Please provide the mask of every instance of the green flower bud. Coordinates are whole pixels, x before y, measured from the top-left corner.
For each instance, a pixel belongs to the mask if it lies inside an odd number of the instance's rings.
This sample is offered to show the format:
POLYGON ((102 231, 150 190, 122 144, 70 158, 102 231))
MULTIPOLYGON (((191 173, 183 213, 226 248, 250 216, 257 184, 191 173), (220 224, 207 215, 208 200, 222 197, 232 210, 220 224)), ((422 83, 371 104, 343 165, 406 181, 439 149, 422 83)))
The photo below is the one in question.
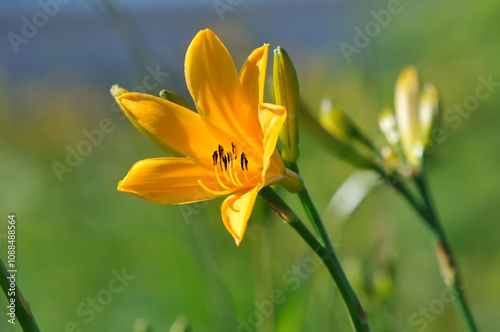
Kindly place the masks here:
POLYGON ((330 133, 323 127, 312 113, 304 102, 300 101, 301 108, 300 115, 300 121, 303 129, 309 133, 315 140, 340 157, 357 167, 364 168, 377 168, 377 165, 374 159, 369 156, 362 155, 350 144, 346 143, 330 133))
POLYGON ((392 146, 397 146, 399 143, 399 136, 397 128, 396 121, 394 114, 392 110, 388 108, 384 108, 379 115, 378 121, 379 127, 382 132, 385 136, 388 142, 392 146))
POLYGON ((191 105, 180 96, 177 94, 171 91, 165 90, 161 90, 163 91, 160 91, 159 95, 162 99, 167 100, 184 107, 193 111, 195 111, 194 110, 191 105))
POLYGON ((380 153, 380 154, 386 163, 386 165, 385 166, 389 169, 387 170, 391 172, 394 170, 401 164, 401 161, 398 154, 396 152, 393 147, 389 146, 386 145, 381 148, 380 153))
POLYGON ((324 98, 321 103, 320 108, 319 120, 325 129, 342 141, 349 144, 354 140, 356 140, 370 149, 376 150, 371 141, 371 140, 366 137, 352 119, 339 108, 335 106, 330 99, 324 98))
POLYGON ((429 83, 424 85, 422 93, 420 97, 419 114, 419 121, 420 129, 419 136, 425 150, 429 147, 430 137, 431 139, 432 130, 437 127, 438 120, 439 116, 439 99, 437 90, 433 84, 429 83))
POLYGON ((331 100, 326 98, 321 101, 319 116, 319 120, 322 126, 333 135, 337 137, 340 140, 346 143, 350 143, 352 138, 357 134, 357 130, 353 126, 351 120, 338 108, 334 106, 331 100))
POLYGON ((276 104, 283 106, 287 109, 287 118, 281 130, 279 138, 281 145, 281 156, 285 162, 295 163, 299 155, 298 142, 298 112, 300 108, 300 97, 298 80, 295 69, 291 60, 286 52, 283 48, 279 47, 274 50, 274 65, 273 69, 274 85, 276 104))

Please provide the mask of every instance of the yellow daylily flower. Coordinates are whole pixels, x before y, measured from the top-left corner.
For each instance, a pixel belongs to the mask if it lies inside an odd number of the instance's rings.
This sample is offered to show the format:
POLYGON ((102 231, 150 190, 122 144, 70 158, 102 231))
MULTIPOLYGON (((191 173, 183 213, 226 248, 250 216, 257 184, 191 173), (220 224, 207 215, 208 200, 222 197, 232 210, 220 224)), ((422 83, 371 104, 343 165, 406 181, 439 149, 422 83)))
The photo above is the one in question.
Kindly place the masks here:
POLYGON ((237 243, 241 242, 259 190, 265 186, 279 183, 291 190, 299 191, 303 183, 299 176, 286 168, 276 147, 279 133, 286 117, 286 111, 283 107, 263 102, 264 85, 269 45, 265 45, 253 51, 238 74, 232 59, 226 48, 213 32, 207 29, 197 34, 188 48, 185 61, 185 72, 187 85, 199 113, 167 100, 142 93, 124 93, 115 98, 131 120, 184 156, 147 159, 137 162, 118 186, 118 190, 152 201, 165 204, 183 204, 206 200, 228 195, 220 207, 224 224, 237 243))

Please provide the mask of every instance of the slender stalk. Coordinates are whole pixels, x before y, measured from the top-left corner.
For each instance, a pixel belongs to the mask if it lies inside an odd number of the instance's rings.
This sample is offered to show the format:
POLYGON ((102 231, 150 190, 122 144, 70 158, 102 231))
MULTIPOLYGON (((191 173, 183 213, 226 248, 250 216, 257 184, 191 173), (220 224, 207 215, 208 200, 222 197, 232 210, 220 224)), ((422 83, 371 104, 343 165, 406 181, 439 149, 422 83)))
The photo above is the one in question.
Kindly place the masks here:
MULTIPOLYGON (((311 198, 305 185, 302 188, 297 194, 305 211, 316 233, 320 238, 320 240, 325 247, 329 250, 333 252, 333 247, 330 239, 325 227, 317 210, 311 198)), ((298 174, 300 173, 297 163, 287 163, 287 167, 298 174)))
POLYGON ((272 210, 276 213, 289 225, 294 229, 318 256, 324 263, 337 286, 340 292, 349 315, 351 324, 354 330, 358 332, 370 330, 367 320, 367 315, 364 311, 356 295, 343 271, 339 261, 332 247, 332 248, 321 245, 315 237, 298 217, 282 199, 270 187, 265 187, 260 192, 270 206, 272 210))
POLYGON ((422 206, 422 205, 406 187, 401 180, 397 178, 393 175, 385 173, 384 170, 378 167, 371 168, 380 175, 386 182, 389 186, 397 190, 420 215, 425 223, 432 229, 433 225, 430 217, 429 218, 429 213, 426 208, 422 206))
POLYGON ((445 284, 455 296, 456 300, 454 304, 461 317, 464 324, 469 332, 474 332, 478 331, 470 310, 467 304, 461 283, 461 279, 455 259, 447 240, 443 229, 435 211, 424 176, 424 170, 417 176, 414 179, 424 202, 421 204, 404 185, 401 181, 390 175, 384 173, 381 169, 375 168, 374 170, 378 173, 394 188, 400 192, 409 203, 420 215, 425 223, 429 228, 435 241, 436 254, 439 264, 442 277, 445 284))
MULTIPOLYGON (((307 107, 304 103, 301 103, 302 113, 308 116, 301 119, 304 123, 308 124, 310 133, 327 147, 334 154, 343 158, 354 166, 371 169, 377 173, 392 187, 399 191, 408 202, 418 213, 429 228, 436 242, 436 252, 440 265, 441 273, 445 283, 457 298, 455 305, 463 320, 465 325, 470 332, 475 332, 477 329, 467 304, 463 293, 458 270, 453 256, 441 225, 433 207, 425 181, 422 175, 415 177, 415 180, 423 199, 423 204, 411 193, 400 179, 396 176, 385 172, 378 163, 371 162, 367 162, 356 153, 353 155, 357 158, 348 158, 352 156, 345 150, 350 150, 345 147, 340 145, 333 136, 326 132, 308 112, 307 107)), ((308 194, 306 189, 298 193, 310 219, 315 221, 314 214, 314 209, 309 210, 312 206, 307 202, 308 194)), ((318 235, 323 239, 321 228, 318 227, 318 223, 312 223, 318 235)), ((297 172, 296 165, 286 165, 291 169, 297 172)))
POLYGON ((425 203, 427 212, 428 220, 433 236, 436 242, 436 253, 439 263, 441 274, 447 287, 452 291, 456 298, 454 304, 460 314, 464 324, 470 332, 475 332, 478 330, 466 301, 461 282, 458 268, 452 252, 447 240, 443 229, 435 211, 424 176, 423 172, 414 179, 421 193, 425 203))
MULTIPOLYGON (((16 284, 14 297, 15 299, 15 315, 21 326, 24 332, 29 332, 41 332, 40 331, 30 309, 29 304, 23 297, 16 284)), ((9 294, 10 285, 11 281, 7 278, 11 277, 11 275, 7 270, 2 260, 0 258, 0 285, 8 301, 11 297, 12 298, 9 294)))

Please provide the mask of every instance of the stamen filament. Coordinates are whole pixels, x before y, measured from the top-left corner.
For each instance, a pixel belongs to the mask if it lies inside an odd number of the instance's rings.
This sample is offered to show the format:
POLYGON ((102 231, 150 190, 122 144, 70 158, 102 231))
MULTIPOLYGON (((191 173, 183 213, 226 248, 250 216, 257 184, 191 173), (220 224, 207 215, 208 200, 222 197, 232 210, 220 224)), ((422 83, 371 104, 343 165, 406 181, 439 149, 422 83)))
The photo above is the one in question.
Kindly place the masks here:
POLYGON ((219 191, 213 190, 209 188, 205 185, 203 183, 200 178, 200 180, 197 181, 200 186, 206 191, 209 193, 214 194, 212 195, 222 196, 230 194, 234 191, 230 190, 219 191))
MULTIPOLYGON (((236 184, 241 187, 242 185, 243 187, 243 185, 240 180, 238 176, 238 171, 235 169, 233 169, 234 175, 235 181, 236 179, 236 184)), ((232 164, 232 168, 236 167, 235 165, 237 164, 233 163, 232 164)))
MULTIPOLYGON (((222 187, 227 190, 228 189, 230 188, 226 186, 221 180, 218 173, 217 165, 215 165, 214 168, 215 174, 218 182, 221 186, 222 187)), ((229 182, 229 179, 227 179, 227 175, 224 173, 226 172, 223 172, 226 177, 226 178, 229 182)))
MULTIPOLYGON (((244 186, 238 175, 238 171, 236 168, 237 152, 237 148, 233 141, 231 144, 231 148, 229 151, 225 151, 222 145, 219 144, 217 149, 212 155, 212 160, 215 174, 218 184, 225 190, 221 191, 212 190, 207 187, 199 180, 198 181, 202 188, 215 195, 222 195, 226 192, 230 192, 230 187, 240 187, 244 186), (219 165, 226 181, 227 185, 223 182, 218 172, 218 167, 219 165)), ((246 174, 248 170, 248 161, 244 151, 241 152, 240 161, 241 167, 247 183, 249 183, 248 175, 246 174)))
POLYGON ((226 180, 232 184, 233 183, 227 174, 227 169, 226 167, 226 171, 223 171, 224 177, 225 175, 226 180))
POLYGON ((233 173, 232 168, 233 170, 233 164, 235 163, 231 162, 229 166, 229 175, 231 179, 231 183, 236 186, 238 186, 237 181, 236 183, 234 176, 233 178, 233 173))

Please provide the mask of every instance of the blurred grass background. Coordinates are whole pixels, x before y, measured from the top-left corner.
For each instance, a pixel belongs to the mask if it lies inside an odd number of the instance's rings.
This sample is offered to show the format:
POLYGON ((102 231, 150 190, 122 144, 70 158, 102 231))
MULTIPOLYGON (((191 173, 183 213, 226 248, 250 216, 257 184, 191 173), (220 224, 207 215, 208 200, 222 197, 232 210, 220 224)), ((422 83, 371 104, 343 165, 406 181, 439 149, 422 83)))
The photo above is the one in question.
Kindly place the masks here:
MULTIPOLYGON (((221 1, 227 10, 219 16, 213 2, 149 1, 141 3, 110 1, 77 1, 59 5, 57 13, 15 52, 7 35, 12 32, 22 36, 23 16, 33 23, 33 15, 43 10, 39 3, 1 4, 0 91, 0 185, 2 216, 0 224, 0 258, 6 259, 7 214, 17 215, 17 281, 43 331, 70 331, 73 325, 84 331, 132 331, 136 320, 144 317, 156 331, 167 331, 181 315, 186 317, 195 331, 349 331, 347 315, 334 285, 304 243, 259 200, 241 247, 237 247, 220 220, 220 200, 188 207, 163 206, 117 192, 115 187, 135 161, 163 154, 117 113, 108 90, 115 82, 128 89, 142 85, 148 66, 169 73, 149 93, 156 95, 162 89, 173 90, 188 98, 183 72, 184 52, 198 30, 210 27, 226 45, 239 68, 253 49, 265 43, 286 48, 297 68, 302 95, 313 110, 324 96, 331 96, 379 145, 383 142, 375 121, 380 107, 392 105, 394 82, 400 70, 409 63, 417 66, 424 81, 434 82, 444 98, 444 112, 453 112, 453 107, 475 93, 481 77, 500 81, 498 32, 500 8, 495 1, 400 1, 400 12, 348 62, 339 45, 343 42, 353 45, 356 27, 362 29, 375 18, 369 12, 387 9, 391 1, 279 1, 273 2, 221 1), (98 128, 103 119, 110 119, 113 130, 59 181, 52 163, 66 164, 67 147, 74 149, 86 139, 82 132, 98 128), (124 271, 132 277, 119 293, 109 293, 111 280, 124 271), (280 303, 271 309, 264 304, 280 293, 280 303), (87 301, 98 298, 95 308, 87 301)), ((462 327, 451 304, 440 302, 444 286, 439 275, 431 240, 418 217, 398 195, 383 184, 376 187, 344 223, 334 217, 325 220, 343 264, 364 305, 373 331, 461 331, 462 327)), ((466 294, 478 324, 482 331, 493 331, 499 325, 500 297, 499 184, 500 140, 499 93, 498 87, 455 127, 449 120, 441 122, 447 138, 430 158, 428 170, 431 189, 448 237, 461 267, 466 294)), ((301 170, 315 202, 324 216, 333 193, 356 170, 324 150, 305 133, 301 133, 301 170)), ((0 318, 0 330, 20 331, 4 320, 0 318)), ((302 213, 295 197, 286 194, 286 199, 302 213)), ((0 313, 5 316, 7 300, 2 296, 0 313)))

